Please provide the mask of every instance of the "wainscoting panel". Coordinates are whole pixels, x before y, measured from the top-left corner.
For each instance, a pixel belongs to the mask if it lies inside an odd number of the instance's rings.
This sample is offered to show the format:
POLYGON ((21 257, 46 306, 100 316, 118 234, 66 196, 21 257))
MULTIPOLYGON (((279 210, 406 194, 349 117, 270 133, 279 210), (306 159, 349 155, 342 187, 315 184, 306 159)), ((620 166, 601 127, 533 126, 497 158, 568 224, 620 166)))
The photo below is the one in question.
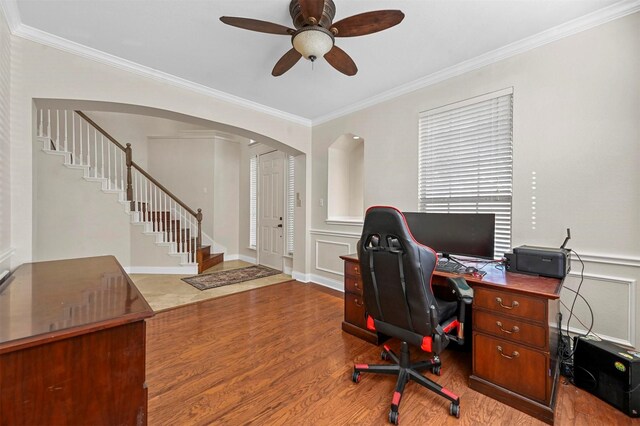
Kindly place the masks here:
POLYGON ((601 255, 582 255, 585 269, 581 286, 581 264, 574 259, 572 263, 572 270, 565 280, 563 289, 561 293, 561 307, 563 315, 563 330, 566 331, 569 318, 569 311, 574 303, 575 293, 569 290, 577 290, 580 286, 580 294, 589 304, 593 313, 593 326, 589 308, 585 302, 580 296, 576 299, 572 317, 569 326, 569 332, 577 334, 584 334, 590 329, 603 339, 626 345, 635 347, 638 342, 637 315, 638 294, 637 289, 637 282, 640 277, 640 269, 633 259, 608 258, 601 255))
POLYGON ((351 244, 342 242, 337 242, 326 240, 315 240, 315 270, 322 271, 338 275, 343 275, 343 260, 338 257, 341 255, 352 253, 351 244))

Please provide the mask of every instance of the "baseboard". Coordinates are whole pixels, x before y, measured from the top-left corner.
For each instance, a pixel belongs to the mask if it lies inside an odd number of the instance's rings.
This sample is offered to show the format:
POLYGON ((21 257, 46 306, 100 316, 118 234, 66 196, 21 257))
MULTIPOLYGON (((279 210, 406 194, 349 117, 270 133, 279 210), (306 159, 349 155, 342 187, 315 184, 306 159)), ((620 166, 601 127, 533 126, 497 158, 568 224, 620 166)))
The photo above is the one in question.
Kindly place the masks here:
MULTIPOLYGON (((344 280, 335 280, 323 277, 323 276, 311 274, 309 276, 311 282, 336 290, 340 292, 344 292, 344 280)), ((304 281, 307 282, 309 281, 304 281)))
MULTIPOLYGON (((239 260, 250 263, 255 264, 257 264, 257 259, 254 257, 247 256, 243 255, 233 255, 236 256, 235 259, 228 259, 231 260, 239 260)), ((225 253, 225 260, 227 260, 227 257, 225 253)))
POLYGON ((170 275, 194 275, 198 274, 197 265, 190 265, 188 266, 166 267, 140 266, 129 266, 122 268, 129 274, 147 274, 170 275))
POLYGON ((305 283, 307 283, 311 281, 310 276, 309 274, 305 274, 297 271, 292 271, 291 275, 293 279, 305 283))

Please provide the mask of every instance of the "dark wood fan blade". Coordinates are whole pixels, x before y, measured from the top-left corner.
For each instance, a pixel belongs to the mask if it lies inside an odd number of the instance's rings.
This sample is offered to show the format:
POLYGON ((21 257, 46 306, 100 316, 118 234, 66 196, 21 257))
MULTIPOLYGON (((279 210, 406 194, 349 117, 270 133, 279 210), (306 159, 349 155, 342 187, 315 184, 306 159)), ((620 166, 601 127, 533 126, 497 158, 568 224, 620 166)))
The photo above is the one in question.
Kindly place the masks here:
POLYGON ((292 49, 285 53, 275 65, 272 71, 272 76, 279 76, 283 74, 296 64, 302 56, 299 52, 292 48, 292 49))
POLYGON ((363 13, 343 19, 332 25, 337 31, 336 37, 349 37, 366 35, 384 30, 399 24, 403 20, 405 15, 400 10, 381 10, 363 13))
POLYGON ((300 5, 302 14, 306 22, 309 22, 309 18, 315 18, 316 23, 320 21, 324 7, 324 0, 299 0, 300 5))
POLYGON ((248 30, 266 33, 282 35, 291 35, 295 30, 278 24, 249 18, 233 17, 224 16, 219 19, 225 24, 248 30))
POLYGON ((356 74, 358 70, 356 65, 350 56, 341 49, 334 45, 332 49, 326 54, 324 56, 328 63, 332 66, 337 70, 348 76, 352 76, 356 74))

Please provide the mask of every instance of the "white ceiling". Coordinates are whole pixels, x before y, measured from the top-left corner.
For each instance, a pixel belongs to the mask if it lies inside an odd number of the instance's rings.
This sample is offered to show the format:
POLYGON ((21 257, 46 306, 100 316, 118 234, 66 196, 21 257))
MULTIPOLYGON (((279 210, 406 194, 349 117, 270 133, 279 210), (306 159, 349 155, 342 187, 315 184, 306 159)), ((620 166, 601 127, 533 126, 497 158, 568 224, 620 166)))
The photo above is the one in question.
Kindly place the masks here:
POLYGON ((336 0, 336 21, 351 15, 377 9, 400 9, 407 15, 401 24, 385 31, 363 37, 337 38, 335 43, 353 58, 360 70, 354 77, 347 77, 336 71, 323 60, 317 60, 312 69, 311 62, 302 60, 281 77, 271 77, 271 70, 276 62, 291 46, 290 37, 253 32, 225 25, 218 20, 222 15, 254 18, 293 27, 288 11, 289 0, 29 0, 16 0, 22 24, 115 56, 255 103, 309 120, 319 120, 371 100, 400 87, 405 87, 462 63, 500 51, 508 51, 513 43, 525 46, 525 40, 543 32, 551 39, 556 26, 571 27, 571 20, 585 20, 614 4, 615 0, 336 0))

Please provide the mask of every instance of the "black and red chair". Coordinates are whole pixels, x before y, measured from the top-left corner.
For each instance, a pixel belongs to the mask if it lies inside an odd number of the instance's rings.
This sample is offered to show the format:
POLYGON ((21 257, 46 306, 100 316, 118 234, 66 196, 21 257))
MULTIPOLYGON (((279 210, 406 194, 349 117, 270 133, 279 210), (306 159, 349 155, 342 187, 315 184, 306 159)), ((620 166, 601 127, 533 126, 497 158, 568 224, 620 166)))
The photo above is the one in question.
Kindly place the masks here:
POLYGON ((399 422, 398 409, 406 383, 413 381, 451 401, 449 411, 452 416, 460 417, 460 397, 421 374, 421 370, 429 370, 436 375, 440 375, 441 363, 439 355, 451 340, 462 345, 464 338, 464 320, 465 306, 473 301, 473 291, 462 277, 448 278, 448 284, 458 301, 446 301, 435 297, 430 284, 437 260, 437 255, 432 249, 417 242, 413 237, 403 214, 393 207, 373 207, 368 209, 365 216, 362 235, 358 248, 358 253, 363 284, 364 301, 367 314, 367 328, 402 341, 399 357, 385 344, 381 356, 383 360, 392 360, 393 364, 378 365, 355 364, 352 379, 358 384, 362 373, 377 373, 398 375, 388 420, 395 425, 399 422), (410 363, 409 344, 434 355, 430 360, 410 363))

